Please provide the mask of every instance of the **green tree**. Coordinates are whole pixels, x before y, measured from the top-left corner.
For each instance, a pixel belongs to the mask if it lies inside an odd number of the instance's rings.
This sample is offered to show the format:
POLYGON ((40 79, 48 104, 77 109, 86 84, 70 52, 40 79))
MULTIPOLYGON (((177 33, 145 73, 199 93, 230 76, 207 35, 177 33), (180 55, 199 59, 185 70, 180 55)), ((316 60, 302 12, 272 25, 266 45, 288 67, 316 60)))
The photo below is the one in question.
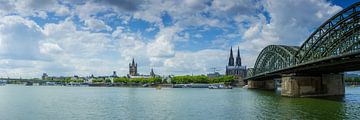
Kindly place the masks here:
POLYGON ((129 79, 125 77, 120 77, 118 78, 114 78, 113 82, 114 80, 114 83, 128 83, 129 81, 129 79))

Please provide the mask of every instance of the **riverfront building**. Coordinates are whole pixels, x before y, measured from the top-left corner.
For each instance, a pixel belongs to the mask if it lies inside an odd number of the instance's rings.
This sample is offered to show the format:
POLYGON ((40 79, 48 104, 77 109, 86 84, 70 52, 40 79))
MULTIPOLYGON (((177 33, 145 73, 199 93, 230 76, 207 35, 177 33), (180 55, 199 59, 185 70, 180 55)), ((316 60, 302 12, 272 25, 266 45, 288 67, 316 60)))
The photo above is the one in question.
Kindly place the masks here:
POLYGON ((230 56, 228 62, 228 66, 227 64, 225 74, 227 75, 231 75, 235 76, 237 81, 236 82, 235 84, 238 85, 243 85, 246 83, 242 80, 246 77, 247 73, 246 66, 243 66, 242 67, 240 54, 239 47, 237 51, 236 61, 234 61, 233 52, 231 47, 230 52, 230 56))

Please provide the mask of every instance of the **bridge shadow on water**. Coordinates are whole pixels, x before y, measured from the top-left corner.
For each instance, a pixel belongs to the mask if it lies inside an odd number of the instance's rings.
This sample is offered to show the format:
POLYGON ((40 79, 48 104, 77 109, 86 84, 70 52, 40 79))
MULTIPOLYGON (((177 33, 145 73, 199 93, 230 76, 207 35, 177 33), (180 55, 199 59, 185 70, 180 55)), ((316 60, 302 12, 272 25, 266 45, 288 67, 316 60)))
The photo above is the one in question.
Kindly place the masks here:
MULTIPOLYGON (((352 102, 359 103, 360 105, 360 86, 356 87, 352 87, 348 86, 345 89, 345 95, 341 96, 323 96, 305 97, 297 98, 295 99, 300 99, 304 98, 313 99, 326 100, 330 101, 343 102, 352 102)), ((252 92, 255 94, 262 96, 270 96, 276 98, 283 98, 294 99, 296 98, 288 97, 281 96, 281 88, 279 88, 275 90, 269 90, 255 89, 251 89, 250 92, 252 92)))
POLYGON ((341 102, 346 102, 346 95, 342 95, 344 96, 325 96, 313 97, 309 97, 315 99, 327 100, 341 102))
POLYGON ((250 93, 249 99, 250 103, 254 104, 254 108, 250 111, 256 115, 258 119, 271 119, 275 118, 280 119, 359 119, 360 97, 360 87, 353 88, 349 87, 346 87, 346 94, 343 96, 314 97, 293 98, 289 97, 285 97, 281 96, 281 91, 277 90, 277 91, 253 89, 246 90, 250 93))
MULTIPOLYGON (((345 103, 346 102, 356 103, 360 104, 360 87, 352 87, 348 86, 346 87, 345 88, 345 95, 341 96, 326 96, 312 97, 308 97, 311 98, 316 99, 327 100, 341 102, 345 103)), ((281 94, 280 92, 279 96, 281 94)))

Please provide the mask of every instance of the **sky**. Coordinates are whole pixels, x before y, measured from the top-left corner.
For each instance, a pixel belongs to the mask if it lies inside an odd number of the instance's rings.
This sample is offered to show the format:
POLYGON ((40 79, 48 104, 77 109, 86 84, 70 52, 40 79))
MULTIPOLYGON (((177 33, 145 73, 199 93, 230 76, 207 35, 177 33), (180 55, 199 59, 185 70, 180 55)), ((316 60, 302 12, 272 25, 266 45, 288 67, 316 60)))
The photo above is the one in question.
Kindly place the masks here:
POLYGON ((300 46, 311 33, 319 26, 333 15, 357 1, 355 0, 230 0, 84 0, 0 0, 0 77, 16 77, 29 78, 40 77, 44 72, 51 76, 67 76, 78 75, 82 76, 97 75, 111 75, 113 71, 117 71, 118 75, 126 75, 132 58, 138 63, 138 73, 148 75, 152 67, 157 75, 179 75, 206 74, 216 69, 223 74, 228 60, 230 46, 240 50, 243 65, 252 68, 260 51, 268 45, 276 44, 300 46))

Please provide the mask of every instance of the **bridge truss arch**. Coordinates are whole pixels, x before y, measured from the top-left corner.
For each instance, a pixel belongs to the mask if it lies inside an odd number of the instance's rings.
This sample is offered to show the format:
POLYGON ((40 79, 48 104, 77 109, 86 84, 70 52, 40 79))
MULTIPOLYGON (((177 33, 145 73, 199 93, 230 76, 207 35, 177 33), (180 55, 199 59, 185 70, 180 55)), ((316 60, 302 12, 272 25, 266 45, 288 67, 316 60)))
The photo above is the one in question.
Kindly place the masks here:
POLYGON ((302 65, 308 64, 316 61, 328 59, 335 57, 340 57, 347 54, 355 54, 360 56, 360 2, 357 2, 349 7, 344 9, 329 19, 325 22, 312 33, 300 47, 279 45, 270 45, 266 47, 260 52, 250 76, 251 77, 259 75, 265 73, 269 73, 286 68, 302 65))
POLYGON ((298 47, 294 46, 276 45, 269 45, 261 51, 256 61, 252 74, 254 75, 266 72, 275 70, 280 69, 294 65, 295 61, 295 55, 298 50, 298 47))
POLYGON ((296 54, 297 60, 298 58, 297 64, 309 62, 320 59, 328 57, 335 56, 343 54, 360 50, 360 41, 359 37, 360 25, 360 1, 343 10, 338 13, 329 19, 325 22, 309 36, 306 40, 301 46, 299 50, 296 54))

